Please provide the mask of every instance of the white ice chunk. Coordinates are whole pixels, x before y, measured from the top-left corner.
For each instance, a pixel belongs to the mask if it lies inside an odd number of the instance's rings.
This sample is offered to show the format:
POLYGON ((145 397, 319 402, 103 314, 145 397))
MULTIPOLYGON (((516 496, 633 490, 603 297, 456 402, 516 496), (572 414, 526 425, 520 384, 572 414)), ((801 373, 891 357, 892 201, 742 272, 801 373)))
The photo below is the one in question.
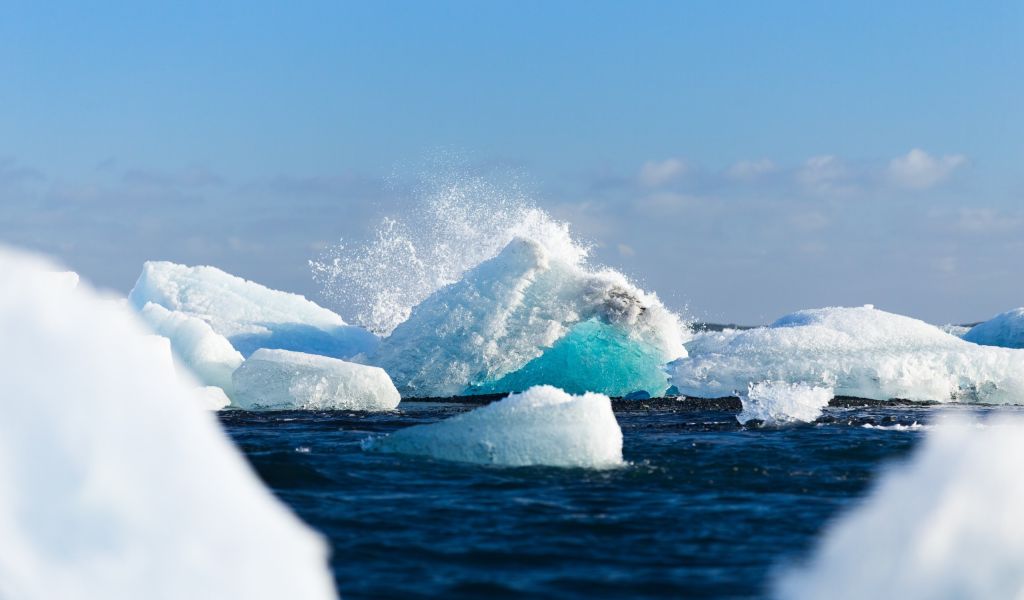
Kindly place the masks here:
POLYGON ((445 460, 512 466, 542 465, 566 467, 608 468, 622 465, 622 434, 607 396, 591 393, 574 396, 551 386, 538 386, 488 405, 437 423, 409 427, 382 438, 371 438, 364 445, 367 449, 432 457, 445 460))
POLYGON ((199 405, 209 410, 217 411, 226 408, 231 404, 230 400, 222 388, 218 386, 202 386, 194 389, 194 395, 199 405))
POLYGON ((832 388, 811 386, 803 383, 792 384, 784 382, 760 382, 750 385, 746 394, 741 394, 742 412, 736 416, 741 425, 754 420, 762 421, 765 425, 782 425, 801 422, 812 422, 817 419, 833 397, 832 388))
POLYGON ((235 350, 226 338, 218 334, 204 321, 180 312, 168 310, 159 304, 147 303, 140 313, 143 319, 156 333, 169 339, 174 353, 185 367, 191 371, 203 384, 210 386, 218 386, 228 393, 232 391, 231 374, 244 360, 241 354, 235 350))
POLYGON ((412 309, 411 315, 386 338, 369 361, 385 368, 405 396, 441 396, 465 393, 520 391, 537 384, 553 384, 574 393, 592 390, 619 396, 640 390, 659 396, 669 387, 662 365, 683 354, 684 329, 677 316, 667 310, 655 296, 641 291, 615 271, 591 271, 580 265, 578 255, 569 261, 535 241, 519 238, 508 244, 500 254, 468 271, 462 280, 439 290, 412 309))
POLYGON ((211 416, 194 401, 193 390, 161 361, 168 359, 167 342, 155 342, 131 310, 99 297, 86 285, 60 291, 34 275, 50 266, 0 247, 0 331, 4 332, 0 349, 0 549, 0 598, 73 600, 163 598, 329 599, 335 596, 324 543, 266 489, 211 416))
POLYGON ((1007 416, 995 417, 985 429, 963 422, 943 423, 928 432, 925 440, 908 463, 889 469, 867 499, 828 528, 810 563, 784 574, 777 583, 775 596, 785 600, 892 598, 909 599, 1020 598, 1024 589, 1024 522, 1020 515, 1024 500, 1024 481, 1019 464, 1024 453, 1024 419, 1007 416))
POLYGON ((385 371, 377 367, 363 365, 326 357, 281 350, 259 349, 234 372, 233 379, 235 389, 234 404, 243 409, 288 409, 386 411, 396 408, 400 401, 400 395, 385 371))
POLYGON ((866 307, 805 310, 783 317, 770 326, 742 331, 705 333, 686 346, 690 356, 673 362, 669 367, 673 384, 684 394, 702 397, 724 397, 762 381, 779 381, 833 388, 835 395, 882 400, 893 399, 1014 403, 1024 402, 1024 351, 979 346, 966 342, 922 321, 866 307))
POLYGON ((963 337, 964 340, 978 344, 989 346, 996 346, 1019 349, 1024 348, 1024 306, 1002 313, 985 322, 979 324, 970 329, 963 337))
POLYGON ((943 331, 950 334, 960 338, 963 338, 967 332, 971 331, 971 327, 963 326, 961 325, 949 324, 938 327, 943 331))
POLYGON ((227 338, 233 346, 246 357, 259 348, 278 348, 344 358, 370 351, 376 347, 377 338, 361 328, 346 325, 340 316, 319 306, 300 295, 274 290, 208 266, 189 267, 168 262, 147 262, 129 297, 133 306, 140 311, 150 302, 203 320, 217 333, 227 338))

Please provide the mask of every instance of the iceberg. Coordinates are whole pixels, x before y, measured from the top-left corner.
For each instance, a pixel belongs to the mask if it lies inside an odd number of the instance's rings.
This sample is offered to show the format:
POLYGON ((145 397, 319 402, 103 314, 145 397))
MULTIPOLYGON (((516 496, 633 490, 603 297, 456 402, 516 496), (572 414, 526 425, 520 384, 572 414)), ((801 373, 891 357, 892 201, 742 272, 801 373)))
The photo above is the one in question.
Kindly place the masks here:
POLYGON ((235 405, 244 409, 289 409, 385 411, 395 409, 400 401, 400 395, 385 371, 376 367, 353 363, 327 357, 282 350, 260 349, 251 355, 232 375, 235 393, 232 398, 235 405))
POLYGON ((962 336, 964 340, 986 346, 994 346, 1018 349, 1024 348, 1024 307, 1005 312, 975 326, 962 336))
POLYGON ((684 329, 678 317, 663 306, 656 296, 640 291, 618 272, 585 270, 575 254, 568 259, 534 240, 517 237, 496 256, 469 270, 461 280, 438 290, 412 309, 411 313, 367 360, 386 369, 405 396, 443 396, 469 393, 518 392, 539 384, 556 385, 571 393, 593 391, 618 396, 641 390, 658 397, 669 387, 663 364, 684 354, 684 329))
POLYGON ((788 570, 775 582, 775 597, 787 600, 885 598, 922 599, 951 598, 1020 598, 1024 585, 1024 521, 1019 513, 1024 500, 1024 480, 1020 476, 1020 457, 1024 455, 1024 418, 1005 415, 991 418, 984 428, 962 421, 945 422, 932 429, 908 463, 892 468, 882 477, 867 499, 828 528, 809 563, 788 570))
POLYGON ((673 384, 685 395, 704 397, 724 397, 762 381, 778 381, 833 388, 835 395, 884 400, 897 398, 918 401, 955 401, 989 403, 1024 403, 1024 351, 974 345, 921 321, 864 306, 859 308, 826 308, 800 311, 781 318, 770 326, 741 331, 705 333, 687 345, 688 356, 669 364, 673 384))
POLYGON ((816 387, 801 383, 792 384, 784 382, 762 382, 749 385, 747 393, 739 395, 742 405, 742 411, 736 416, 741 425, 753 421, 760 421, 766 425, 776 426, 797 423, 808 423, 816 420, 833 397, 833 389, 826 387, 816 387))
POLYGON ((610 400, 607 396, 591 393, 575 396, 550 386, 537 386, 526 391, 437 423, 408 427, 385 437, 370 438, 363 444, 366 450, 425 456, 445 460, 508 466, 541 465, 563 467, 607 468, 622 466, 622 433, 613 413, 610 400))
POLYGON ((140 311, 150 302, 170 310, 197 318, 205 322, 218 334, 225 337, 244 356, 248 356, 260 348, 284 349, 342 358, 348 358, 373 350, 378 342, 375 336, 361 328, 347 325, 337 314, 319 306, 300 295, 274 290, 208 266, 191 267, 167 262, 145 262, 141 275, 129 295, 130 304, 140 311))
POLYGON ((235 350, 226 338, 216 333, 204 320, 176 311, 170 311, 158 304, 147 303, 140 312, 142 319, 159 335, 169 339, 175 355, 187 369, 191 371, 199 381, 208 386, 217 386, 230 395, 232 389, 232 373, 244 360, 241 354, 235 350))
POLYGON ((0 330, 5 334, 0 349, 0 403, 4 416, 0 423, 0 598, 114 599, 167 598, 327 599, 336 597, 322 538, 304 525, 266 489, 211 416, 193 401, 193 389, 162 362, 169 356, 166 340, 157 344, 131 310, 98 296, 85 282, 74 288, 46 283, 37 274, 50 268, 46 263, 0 247, 0 330))

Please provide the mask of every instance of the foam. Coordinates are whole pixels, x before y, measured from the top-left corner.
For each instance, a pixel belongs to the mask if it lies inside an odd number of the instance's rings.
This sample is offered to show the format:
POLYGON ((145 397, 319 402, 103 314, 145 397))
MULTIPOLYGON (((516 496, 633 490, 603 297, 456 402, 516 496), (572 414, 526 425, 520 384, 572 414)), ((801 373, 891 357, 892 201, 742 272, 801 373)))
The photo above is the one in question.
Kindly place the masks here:
POLYGON ((724 397, 762 381, 781 381, 833 388, 836 395, 882 400, 893 399, 995 403, 1019 403, 1024 401, 1024 351, 979 346, 964 341, 922 321, 866 307, 805 310, 781 318, 771 326, 741 331, 702 334, 686 345, 690 356, 674 361, 669 367, 673 384, 684 394, 701 397, 724 397))
POLYGON ((396 408, 400 401, 400 395, 388 376, 382 369, 326 357, 281 350, 260 349, 253 354, 234 372, 233 379, 235 390, 233 401, 236 406, 246 409, 289 409, 387 411, 396 408))
POLYGON ((367 450, 426 456, 445 460, 508 466, 542 465, 564 467, 608 468, 622 465, 622 433, 613 413, 608 396, 590 393, 575 397, 551 386, 537 386, 519 394, 513 394, 502 400, 440 422, 406 428, 382 438, 371 438, 363 445, 367 450))
POLYGON ((335 598, 323 540, 300 523, 261 483, 209 413, 198 408, 192 389, 167 366, 167 341, 156 343, 131 310, 99 297, 84 283, 75 289, 45 284, 37 275, 49 265, 0 248, 0 329, 5 335, 0 348, 0 408, 5 416, 0 422, 0 598, 112 599, 169 598, 335 598))
POLYGON ((227 338, 234 348, 247 357, 259 348, 278 348, 344 358, 371 351, 377 344, 376 337, 361 328, 346 325, 340 316, 298 295, 270 289, 209 266, 192 267, 166 262, 146 262, 139 278, 129 296, 132 306, 141 311, 148 302, 203 320, 217 333, 227 338))

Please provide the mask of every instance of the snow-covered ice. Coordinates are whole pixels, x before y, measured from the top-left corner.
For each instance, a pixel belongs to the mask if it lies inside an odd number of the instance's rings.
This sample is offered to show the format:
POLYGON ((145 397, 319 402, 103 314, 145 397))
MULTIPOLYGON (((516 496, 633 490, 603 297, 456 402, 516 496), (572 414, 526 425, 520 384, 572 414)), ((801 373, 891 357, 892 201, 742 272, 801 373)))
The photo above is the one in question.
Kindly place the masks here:
POLYGON ((131 304, 138 310, 143 310, 147 303, 154 303, 167 309, 198 318, 208 323, 215 332, 227 338, 235 349, 247 356, 260 348, 278 348, 344 358, 371 351, 376 347, 377 338, 361 328, 347 325, 340 316, 299 295, 271 289, 209 266, 192 267, 166 262, 147 262, 129 297, 131 304))
POLYGON ((474 267, 458 282, 442 288, 414 307, 408 319, 399 325, 368 361, 385 368, 405 396, 441 396, 468 393, 521 391, 538 384, 552 384, 573 393, 597 391, 611 395, 623 395, 640 390, 659 396, 669 387, 663 364, 683 354, 684 329, 678 317, 666 309, 655 296, 638 289, 617 271, 592 271, 581 265, 579 254, 559 255, 535 240, 520 238, 512 240, 497 256, 474 267))
POLYGON ((833 389, 826 387, 817 387, 802 383, 770 382, 760 382, 755 384, 750 384, 746 394, 741 394, 742 410, 737 416, 739 423, 745 424, 753 420, 760 421, 767 425, 780 425, 804 422, 812 422, 817 419, 833 397, 833 389))
POLYGON ((194 395, 199 405, 209 410, 217 411, 226 408, 232 403, 222 388, 218 386, 201 386, 194 389, 194 395))
POLYGON ((1024 397, 1024 351, 980 346, 960 339, 922 321, 868 307, 803 310, 786 316, 769 326, 749 330, 702 334, 687 344, 688 356, 669 364, 673 384, 684 394, 702 397, 720 397, 732 395, 762 381, 778 381, 833 388, 835 395, 884 400, 895 398, 919 401, 958 401, 992 403, 1020 403, 1024 397))
POLYGON ((903 599, 1020 598, 1024 592, 1024 522, 1020 515, 1024 500, 1024 479, 1020 475, 1020 460, 1024 453, 1024 420, 1020 416, 993 416, 985 429, 963 422, 945 422, 933 428, 909 462, 889 469, 866 500, 829 527, 810 563, 786 572, 776 584, 776 597, 786 600, 819 599, 899 598, 903 599))
POLYGON ((259 349, 253 354, 234 372, 233 379, 235 391, 232 400, 236 406, 246 409, 286 409, 387 411, 396 408, 400 401, 400 395, 385 371, 377 367, 353 363, 327 357, 282 350, 259 349))
POLYGON ((1005 312, 975 326, 963 335, 963 339, 980 345, 995 346, 1018 349, 1024 349, 1024 307, 1005 312))
POLYGON ((96 295, 85 283, 73 289, 45 283, 37 274, 53 267, 12 251, 0 249, 0 331, 4 332, 0 352, 0 408, 5 416, 0 422, 0 597, 26 599, 248 598, 252 600, 290 598, 328 599, 335 596, 323 541, 288 511, 262 484, 208 412, 196 405, 193 389, 161 361, 167 360, 166 340, 158 346, 131 310, 96 295))
POLYGON ((214 331, 210 325, 200 319, 178 311, 170 311, 158 304, 147 303, 140 312, 142 319, 159 335, 168 338, 175 355, 181 362, 184 367, 188 369, 205 385, 219 387, 230 394, 232 390, 231 374, 244 360, 241 354, 235 350, 227 339, 214 331))
POLYGON ((564 467, 608 468, 622 465, 622 434, 607 396, 591 393, 574 396, 551 386, 537 386, 526 391, 437 423, 409 427, 382 438, 370 438, 363 446, 369 450, 426 456, 446 460, 510 466, 542 465, 564 467))

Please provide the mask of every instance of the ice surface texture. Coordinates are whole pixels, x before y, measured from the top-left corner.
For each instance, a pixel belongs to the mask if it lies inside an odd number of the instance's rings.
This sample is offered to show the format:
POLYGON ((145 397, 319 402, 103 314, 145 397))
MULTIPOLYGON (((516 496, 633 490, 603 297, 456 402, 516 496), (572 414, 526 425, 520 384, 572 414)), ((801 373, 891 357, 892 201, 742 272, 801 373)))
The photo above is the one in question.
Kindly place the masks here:
POLYGON ((783 317, 770 326, 750 330, 702 334, 686 345, 690 355, 671 364, 672 383, 684 394, 703 397, 724 397, 762 381, 782 381, 834 388, 834 394, 882 400, 897 398, 920 401, 955 401, 995 403, 1020 403, 1024 396, 1024 351, 985 347, 966 342, 924 322, 867 307, 804 310, 783 317))
POLYGON ((367 449, 406 454, 421 455, 446 460, 510 466, 542 465, 564 467, 608 468, 622 465, 622 434, 607 396, 591 393, 574 396, 551 386, 537 386, 519 394, 513 394, 502 400, 440 422, 403 429, 383 438, 372 438, 364 444, 367 449))
POLYGON ((369 361, 386 369, 404 396, 439 396, 478 392, 522 391, 532 385, 552 384, 574 393, 590 390, 618 396, 641 389, 658 396, 669 387, 663 364, 683 354, 683 328, 677 316, 666 309, 657 298, 638 289, 615 271, 589 271, 577 262, 551 252, 540 242, 519 238, 509 243, 500 254, 470 270, 461 281, 438 290, 413 309, 411 315, 386 338, 369 361))
POLYGON ((147 262, 129 297, 130 303, 140 311, 150 302, 203 320, 217 333, 227 338, 235 349, 247 357, 259 348, 278 348, 344 358, 371 351, 376 345, 376 337, 361 328, 346 325, 340 316, 298 295, 270 289, 209 266, 190 267, 167 262, 147 262))
POLYGON ((926 440, 907 464, 900 465, 886 473, 866 501, 843 517, 829 529, 810 563, 781 577, 775 596, 784 599, 899 598, 903 599, 1020 598, 1024 587, 1024 521, 1019 513, 1024 502, 1024 479, 1020 475, 1020 457, 1024 455, 1024 421, 1019 417, 997 416, 983 429, 965 422, 943 423, 928 432, 926 440))
POLYGON ((964 334, 963 339, 978 344, 989 346, 996 346, 1019 349, 1024 348, 1024 308, 1018 308, 1000 314, 989 320, 977 325, 964 334))
POLYGON ((750 385, 746 394, 740 394, 743 410, 736 416, 741 425, 757 419, 767 425, 782 425, 803 422, 812 422, 817 419, 833 397, 833 389, 826 387, 816 387, 801 383, 792 384, 783 382, 762 382, 750 385))
POLYGON ((144 321, 159 335, 169 338, 175 357, 205 385, 219 387, 227 393, 231 393, 232 385, 231 374, 244 360, 241 354, 235 350, 226 338, 218 334, 204 321, 181 312, 170 311, 158 304, 147 303, 140 313, 144 321))
POLYGON ((259 349, 235 371, 233 377, 235 392, 233 399, 235 406, 246 409, 300 409, 323 410, 335 409, 377 411, 394 409, 400 402, 400 395, 385 371, 380 368, 347 362, 337 359, 282 350, 259 349))
POLYGON ((0 347, 0 403, 5 417, 0 421, 0 597, 32 600, 218 598, 277 599, 335 597, 323 542, 267 491, 209 413, 198 407, 191 388, 155 357, 160 354, 146 330, 130 309, 98 297, 84 284, 75 289, 45 284, 33 274, 48 266, 0 248, 0 328, 4 340, 0 347))

